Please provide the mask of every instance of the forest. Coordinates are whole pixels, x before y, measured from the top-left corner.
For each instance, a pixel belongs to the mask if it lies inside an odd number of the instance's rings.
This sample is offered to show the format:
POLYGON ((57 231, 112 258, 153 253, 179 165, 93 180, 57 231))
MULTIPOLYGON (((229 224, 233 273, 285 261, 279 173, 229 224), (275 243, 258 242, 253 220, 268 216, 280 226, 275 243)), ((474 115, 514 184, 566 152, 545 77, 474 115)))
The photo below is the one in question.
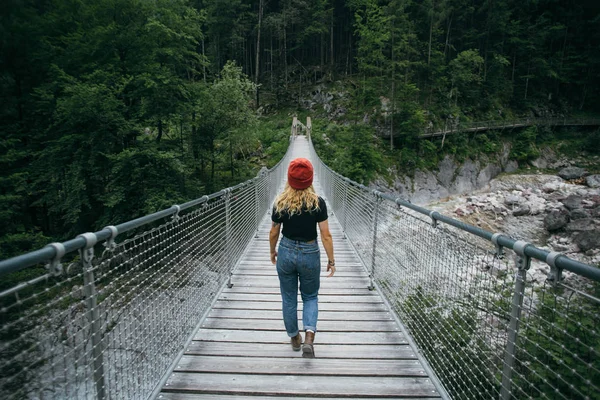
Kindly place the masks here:
MULTIPOLYGON (((442 127, 450 121, 512 118, 525 115, 543 117, 591 114, 599 112, 600 78, 600 4, 592 0, 36 0, 2 0, 0 12, 0 259, 111 224, 129 220, 217 190, 254 176, 261 167, 274 165, 286 149, 291 116, 306 111, 302 102, 317 87, 339 86, 346 113, 337 120, 340 139, 359 145, 372 144, 381 130, 388 132, 386 146, 398 151, 416 151, 432 143, 416 138, 427 127, 442 127), (385 118, 378 112, 386 102, 385 118)), ((368 165, 379 155, 374 145, 368 153, 358 154, 368 165)), ((349 159, 349 170, 365 170, 349 159)))

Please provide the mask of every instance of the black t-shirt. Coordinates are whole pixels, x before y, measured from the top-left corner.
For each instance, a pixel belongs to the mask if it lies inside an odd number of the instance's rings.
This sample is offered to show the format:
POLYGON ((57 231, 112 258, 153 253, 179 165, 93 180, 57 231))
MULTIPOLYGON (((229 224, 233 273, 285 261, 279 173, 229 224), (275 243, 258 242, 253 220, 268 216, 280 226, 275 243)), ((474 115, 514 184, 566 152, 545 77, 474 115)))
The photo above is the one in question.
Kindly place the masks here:
POLYGON ((283 224, 282 234, 287 238, 293 240, 306 241, 310 241, 317 238, 317 223, 324 221, 328 219, 326 203, 319 195, 318 201, 319 209, 317 210, 304 210, 299 214, 295 214, 291 216, 285 211, 282 211, 280 215, 275 212, 275 206, 273 209, 271 218, 273 222, 283 224))

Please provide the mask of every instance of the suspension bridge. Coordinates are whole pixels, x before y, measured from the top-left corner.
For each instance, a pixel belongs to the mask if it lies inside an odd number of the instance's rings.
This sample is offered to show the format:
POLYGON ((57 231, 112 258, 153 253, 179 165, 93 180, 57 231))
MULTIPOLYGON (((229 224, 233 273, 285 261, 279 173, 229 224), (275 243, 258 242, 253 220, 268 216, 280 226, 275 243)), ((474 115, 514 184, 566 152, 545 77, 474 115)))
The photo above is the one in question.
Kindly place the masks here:
POLYGON ((141 218, 112 226, 0 262, 0 397, 8 399, 159 399, 176 400, 234 398, 464 398, 483 399, 558 398, 600 398, 600 269, 499 233, 488 232, 383 193, 369 189, 332 171, 317 155, 310 140, 311 120, 304 125, 293 119, 288 152, 275 167, 244 183, 141 218), (315 168, 315 188, 327 200, 338 268, 335 277, 322 279, 315 359, 305 359, 291 349, 283 326, 277 274, 269 259, 268 240, 271 204, 284 183, 289 160, 298 157, 310 158, 315 168), (533 263, 546 265, 549 278, 542 283, 531 278, 528 271, 533 263))

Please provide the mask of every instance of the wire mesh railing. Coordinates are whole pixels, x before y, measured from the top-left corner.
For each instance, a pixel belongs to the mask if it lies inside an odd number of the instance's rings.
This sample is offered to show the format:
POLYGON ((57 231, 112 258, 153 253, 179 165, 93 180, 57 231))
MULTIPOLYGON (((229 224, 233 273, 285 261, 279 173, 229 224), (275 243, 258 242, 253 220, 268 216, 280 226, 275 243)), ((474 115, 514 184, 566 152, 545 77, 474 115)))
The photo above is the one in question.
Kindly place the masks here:
MULTIPOLYGON (((256 178, 202 198, 94 233, 85 233, 68 242, 52 244, 40 250, 0 262, 0 399, 148 399, 156 394, 220 290, 224 286, 267 212, 285 176, 290 156, 290 147, 284 158, 270 170, 264 169, 256 178)), ((291 140, 296 137, 293 128, 291 140)))
POLYGON ((513 399, 534 398, 563 399, 600 399, 600 268, 575 261, 559 253, 545 251, 523 241, 517 241, 505 235, 491 233, 363 186, 332 171, 319 159, 311 142, 310 147, 317 175, 325 194, 347 237, 370 274, 372 287, 381 292, 430 366, 450 397, 460 399, 513 399), (548 272, 548 279, 539 279, 542 268, 548 272))

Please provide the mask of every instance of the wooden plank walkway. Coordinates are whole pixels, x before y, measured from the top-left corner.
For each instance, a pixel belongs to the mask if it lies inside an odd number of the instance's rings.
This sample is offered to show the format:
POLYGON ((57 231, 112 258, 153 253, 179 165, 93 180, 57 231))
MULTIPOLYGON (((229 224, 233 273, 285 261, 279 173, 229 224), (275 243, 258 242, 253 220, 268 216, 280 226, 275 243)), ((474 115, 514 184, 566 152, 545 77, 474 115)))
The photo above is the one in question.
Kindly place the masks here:
MULTIPOLYGON (((262 397, 277 399, 293 397, 297 399, 319 398, 323 399, 344 398, 414 398, 439 399, 440 395, 378 293, 367 290, 369 281, 367 273, 354 252, 343 236, 340 225, 330 211, 330 227, 334 240, 337 271, 335 277, 327 278, 323 267, 319 303, 318 331, 315 338, 315 359, 303 359, 300 352, 293 351, 283 325, 279 284, 275 267, 270 263, 268 237, 270 218, 266 215, 258 235, 251 244, 232 278, 233 287, 224 289, 173 373, 157 398, 165 400, 220 399, 244 399, 262 397)), ((308 157, 306 141, 295 144, 296 157, 308 157)), ((327 258, 321 245, 321 263, 326 266, 327 258)), ((301 299, 299 299, 299 325, 301 329, 301 299)), ((319 192, 318 182, 314 183, 319 192)))

